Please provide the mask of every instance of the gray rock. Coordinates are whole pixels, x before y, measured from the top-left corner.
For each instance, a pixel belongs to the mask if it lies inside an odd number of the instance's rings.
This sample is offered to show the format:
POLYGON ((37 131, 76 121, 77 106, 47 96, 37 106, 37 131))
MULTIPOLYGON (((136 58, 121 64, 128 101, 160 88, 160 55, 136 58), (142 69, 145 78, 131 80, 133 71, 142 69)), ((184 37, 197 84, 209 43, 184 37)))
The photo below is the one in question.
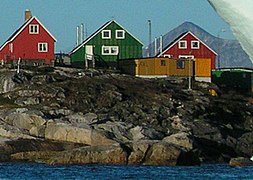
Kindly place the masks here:
POLYGON ((127 163, 127 154, 124 150, 119 144, 114 144, 110 145, 105 145, 93 146, 83 147, 75 149, 69 151, 65 151, 57 155, 46 161, 45 160, 46 163, 55 165, 58 164, 88 164, 95 164, 126 165, 127 163))
POLYGON ((131 133, 130 135, 129 130, 132 126, 131 124, 127 124, 123 122, 111 122, 109 121, 103 124, 93 125, 94 129, 100 129, 104 131, 110 132, 111 135, 112 133, 117 140, 125 143, 129 141, 130 141, 131 137, 131 133))
POLYGON ((0 81, 0 94, 3 93, 9 92, 14 90, 15 86, 15 84, 13 80, 12 81, 13 74, 11 71, 10 73, 4 72, 6 73, 1 72, 0 81))
POLYGON ((165 142, 173 144, 178 145, 189 150, 192 150, 193 148, 193 140, 190 134, 189 133, 181 132, 179 133, 173 134, 164 138, 163 141, 165 141, 165 142))
POLYGON ((63 123, 58 123, 50 122, 46 124, 45 134, 45 138, 47 139, 59 141, 63 141, 91 145, 112 144, 116 142, 109 138, 108 138, 106 134, 90 128, 83 128, 63 123))
POLYGON ((24 105, 36 105, 40 103, 40 99, 35 97, 20 97, 22 98, 18 98, 15 100, 15 104, 23 106, 24 105))

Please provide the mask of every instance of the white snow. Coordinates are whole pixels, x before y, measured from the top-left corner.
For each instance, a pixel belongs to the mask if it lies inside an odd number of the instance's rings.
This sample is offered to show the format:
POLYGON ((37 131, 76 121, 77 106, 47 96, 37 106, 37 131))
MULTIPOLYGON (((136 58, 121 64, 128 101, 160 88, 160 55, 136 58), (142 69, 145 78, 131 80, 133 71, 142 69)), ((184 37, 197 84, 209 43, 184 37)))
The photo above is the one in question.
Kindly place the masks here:
POLYGON ((215 10, 230 26, 233 33, 241 45, 244 50, 249 56, 253 64, 253 0, 208 0, 208 2, 212 5, 215 10))

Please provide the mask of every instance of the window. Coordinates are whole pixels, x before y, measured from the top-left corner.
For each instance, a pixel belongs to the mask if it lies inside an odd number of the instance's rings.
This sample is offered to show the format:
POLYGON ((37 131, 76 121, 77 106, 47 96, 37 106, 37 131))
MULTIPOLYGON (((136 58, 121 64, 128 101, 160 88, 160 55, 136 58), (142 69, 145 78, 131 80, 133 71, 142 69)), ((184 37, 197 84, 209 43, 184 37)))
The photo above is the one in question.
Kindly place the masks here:
POLYGON ((116 30, 116 39, 125 39, 125 31, 123 30, 116 30))
POLYGON ((199 49, 199 41, 191 41, 191 48, 194 49, 199 49))
POLYGON ((102 39, 111 39, 111 30, 103 30, 102 33, 102 39))
POLYGON ((118 55, 119 50, 118 46, 102 46, 102 55, 118 55))
POLYGON ((10 43, 9 46, 9 50, 12 54, 13 52, 13 43, 10 43))
POLYGON ((171 58, 172 56, 168 54, 164 54, 163 57, 166 58, 171 58))
POLYGON ((30 26, 29 24, 29 34, 39 34, 39 25, 35 24, 31 24, 30 26))
POLYGON ((179 49, 186 49, 187 47, 187 41, 179 41, 178 45, 179 43, 179 49))
POLYGON ((165 60, 161 60, 161 66, 166 66, 166 61, 165 60))
POLYGON ((38 52, 48 52, 48 44, 46 43, 38 43, 38 52))
POLYGON ((194 59, 194 56, 192 55, 179 55, 178 58, 181 59, 194 59))
POLYGON ((178 59, 177 62, 177 69, 184 69, 185 67, 185 60, 183 59, 178 59))

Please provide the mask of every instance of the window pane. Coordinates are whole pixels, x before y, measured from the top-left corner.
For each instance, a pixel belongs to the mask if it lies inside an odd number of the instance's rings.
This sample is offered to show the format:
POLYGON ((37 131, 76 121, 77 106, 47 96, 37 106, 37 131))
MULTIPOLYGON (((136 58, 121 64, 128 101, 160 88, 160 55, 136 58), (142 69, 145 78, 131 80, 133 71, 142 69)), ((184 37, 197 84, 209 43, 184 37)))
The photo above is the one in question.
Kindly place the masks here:
POLYGON ((178 61, 177 59, 177 68, 180 69, 184 69, 185 67, 185 61, 183 59, 179 59, 178 61))
POLYGON ((165 60, 161 60, 161 66, 166 66, 166 61, 165 60))
POLYGON ((107 32, 104 32, 104 37, 109 37, 109 32, 105 31, 107 32))
POLYGON ((192 44, 192 48, 199 48, 199 42, 197 41, 192 41, 191 44, 192 44))
POLYGON ((103 53, 106 54, 110 53, 109 52, 109 48, 108 47, 104 47, 103 49, 103 53))
POLYGON ((112 47, 111 50, 112 55, 113 54, 117 54, 118 52, 118 48, 116 47, 112 47))

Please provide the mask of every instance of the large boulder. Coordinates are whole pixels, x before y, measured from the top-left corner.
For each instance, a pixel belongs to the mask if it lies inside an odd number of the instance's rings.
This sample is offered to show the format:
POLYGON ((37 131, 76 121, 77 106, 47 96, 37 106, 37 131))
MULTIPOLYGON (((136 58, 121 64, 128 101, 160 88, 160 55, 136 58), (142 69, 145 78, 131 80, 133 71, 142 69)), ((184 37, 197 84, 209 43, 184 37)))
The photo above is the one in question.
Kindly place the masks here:
POLYGON ((132 138, 132 140, 136 141, 143 140, 157 140, 162 138, 163 136, 162 134, 154 129, 140 126, 135 126, 137 127, 132 128, 129 130, 131 134, 132 138))
POLYGON ((0 138, 0 160, 2 156, 3 157, 8 158, 5 160, 29 160, 36 159, 36 157, 32 157, 31 154, 28 156, 29 152, 36 152, 40 153, 45 152, 44 157, 40 157, 46 159, 45 154, 49 154, 51 152, 57 152, 71 149, 80 147, 81 145, 80 144, 70 143, 51 141, 50 141, 42 139, 26 139, 18 138, 20 139, 14 138, 0 138))
POLYGON ((168 165, 173 166, 177 165, 177 162, 182 152, 182 150, 178 147, 168 143, 156 143, 151 147, 149 151, 149 155, 147 156, 145 162, 142 164, 147 165, 168 165))
POLYGON ((143 164, 146 159, 145 160, 148 151, 150 148, 155 142, 153 141, 135 141, 137 142, 132 142, 131 146, 130 144, 132 150, 131 153, 128 158, 128 164, 135 165, 139 165, 143 164))
POLYGON ((127 124, 123 122, 114 122, 108 121, 108 122, 101 124, 94 125, 92 126, 96 129, 99 129, 110 133, 113 134, 116 139, 124 143, 127 142, 129 142, 131 138, 131 134, 129 132, 129 128, 133 126, 131 124, 127 124))
POLYGON ((12 78, 13 76, 13 72, 8 72, 10 73, 5 72, 1 72, 0 81, 0 94, 3 93, 9 92, 14 90, 15 84, 12 78))
POLYGON ((164 138, 163 141, 173 144, 178 145, 185 148, 190 150, 193 149, 193 140, 190 134, 188 133, 182 132, 178 132, 180 133, 173 134, 164 138))
POLYGON ((104 145, 113 144, 116 142, 111 139, 110 139, 102 132, 100 132, 90 128, 83 128, 63 123, 58 123, 50 122, 46 124, 45 133, 45 138, 48 139, 60 141, 65 141, 69 142, 80 143, 90 145, 99 145, 97 144, 104 145))
POLYGON ((25 130, 29 130, 33 127, 36 126, 34 127, 40 126, 46 123, 46 120, 39 116, 33 114, 19 113, 13 113, 9 115, 3 120, 8 124, 14 126, 18 128, 25 129, 25 130))
POLYGON ((200 161, 198 155, 192 151, 189 151, 185 149, 175 145, 168 143, 163 142, 159 142, 152 145, 152 146, 148 151, 144 162, 142 163, 145 165, 168 165, 172 166, 179 165, 199 165, 200 161))
POLYGON ((122 147, 118 144, 114 144, 112 145, 103 145, 93 146, 83 147, 75 149, 68 151, 64 151, 61 153, 57 155, 46 161, 46 163, 51 164, 100 164, 121 165, 126 165, 127 163, 127 154, 122 147))
POLYGON ((169 143, 162 141, 136 141, 129 145, 131 150, 131 152, 129 156, 128 161, 129 164, 156 165, 167 165, 171 166, 180 165, 197 165, 200 163, 198 155, 191 150, 169 143))
POLYGON ((13 126, 8 125, 4 124, 6 125, 0 125, 0 137, 11 138, 20 138, 29 139, 33 139, 35 138, 29 135, 28 134, 28 133, 23 130, 13 126))
POLYGON ((239 139, 238 137, 237 146, 236 144, 236 149, 239 154, 245 154, 249 156, 252 156, 253 154, 253 133, 251 132, 250 132, 243 134, 239 139))
POLYGON ((177 115, 175 116, 174 116, 170 118, 171 122, 171 125, 173 129, 181 131, 188 132, 190 131, 190 128, 188 128, 182 118, 181 118, 177 115))
POLYGON ((253 161, 252 161, 248 158, 243 157, 240 157, 236 158, 231 158, 231 160, 229 162, 229 166, 234 167, 250 166, 253 166, 253 161))
POLYGON ((84 114, 80 113, 74 113, 76 114, 72 114, 65 117, 65 119, 69 121, 71 124, 80 126, 85 125, 89 125, 93 123, 97 122, 97 120, 98 116, 96 114, 92 113, 88 113, 84 114))

